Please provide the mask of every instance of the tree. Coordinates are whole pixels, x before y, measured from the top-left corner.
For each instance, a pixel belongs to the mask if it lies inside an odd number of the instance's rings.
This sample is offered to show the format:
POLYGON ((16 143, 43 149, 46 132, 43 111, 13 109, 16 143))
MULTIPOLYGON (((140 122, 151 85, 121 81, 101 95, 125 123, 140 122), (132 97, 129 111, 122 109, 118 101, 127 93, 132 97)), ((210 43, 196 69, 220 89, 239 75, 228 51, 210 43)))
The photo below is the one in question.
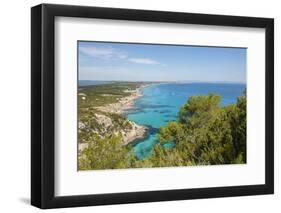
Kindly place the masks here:
MULTIPOLYGON (((224 107, 220 107, 220 97, 213 94, 210 94, 206 96, 193 96, 188 99, 187 103, 182 106, 178 114, 178 120, 175 122, 170 122, 165 126, 160 128, 158 138, 160 143, 171 142, 175 143, 175 147, 167 151, 159 151, 160 147, 154 149, 150 160, 154 162, 158 159, 166 163, 166 159, 174 159, 173 155, 180 159, 174 161, 181 162, 181 165, 193 165, 220 164, 241 163, 246 162, 246 99, 245 95, 237 98, 237 104, 224 107)), ((158 166, 164 164, 158 162, 158 166)))
POLYGON ((247 106, 246 99, 246 91, 244 91, 244 95, 237 98, 237 104, 233 106, 230 106, 226 107, 226 108, 228 115, 231 128, 232 135, 235 154, 235 158, 232 163, 245 163, 246 161, 246 137, 247 125, 247 121, 246 104, 247 106))
POLYGON ((133 157, 128 148, 127 148, 122 144, 120 136, 113 135, 102 138, 97 135, 93 135, 95 136, 90 137, 87 143, 87 147, 81 151, 80 150, 79 157, 79 170, 105 169, 126 168, 130 167, 131 160, 133 157))

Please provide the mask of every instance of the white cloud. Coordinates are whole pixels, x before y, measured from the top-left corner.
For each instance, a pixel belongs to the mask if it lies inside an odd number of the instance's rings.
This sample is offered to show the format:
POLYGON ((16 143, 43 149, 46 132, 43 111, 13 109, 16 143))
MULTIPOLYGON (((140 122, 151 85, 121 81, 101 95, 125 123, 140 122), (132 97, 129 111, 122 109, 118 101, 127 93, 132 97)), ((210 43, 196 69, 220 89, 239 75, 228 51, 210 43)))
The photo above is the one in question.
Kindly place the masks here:
POLYGON ((149 65, 154 64, 160 64, 160 63, 154 60, 147 58, 130 58, 128 59, 131 63, 132 62, 140 64, 145 64, 149 65))
POLYGON ((79 47, 79 52, 83 54, 88 56, 97 58, 102 59, 117 59, 124 60, 139 64, 152 65, 158 65, 156 64, 162 65, 164 65, 152 59, 148 58, 129 58, 128 54, 126 52, 118 50, 119 49, 110 48, 112 47, 103 48, 91 46, 90 47, 86 46, 81 46, 83 47, 79 47))
POLYGON ((117 58, 121 59, 125 59, 127 58, 127 54, 124 52, 119 51, 112 48, 105 48, 89 47, 85 47, 81 46, 83 47, 79 47, 79 51, 84 54, 89 56, 98 58, 107 59, 117 58))

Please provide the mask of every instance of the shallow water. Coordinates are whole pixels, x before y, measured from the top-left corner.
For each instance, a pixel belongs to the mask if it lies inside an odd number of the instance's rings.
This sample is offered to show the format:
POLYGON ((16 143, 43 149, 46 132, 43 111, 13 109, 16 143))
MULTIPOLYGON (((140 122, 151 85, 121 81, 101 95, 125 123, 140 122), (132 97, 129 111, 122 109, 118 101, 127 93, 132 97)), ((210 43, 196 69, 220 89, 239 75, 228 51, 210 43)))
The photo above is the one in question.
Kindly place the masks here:
MULTIPOLYGON (((135 102, 135 108, 128 112, 127 113, 128 119, 138 124, 150 127, 150 131, 148 136, 134 145, 133 150, 137 159, 145 159, 149 154, 154 144, 158 143, 156 135, 160 127, 164 125, 168 122, 176 119, 177 113, 182 105, 187 101, 189 96, 198 95, 206 95, 209 93, 214 93, 221 96, 221 105, 224 106, 230 104, 236 103, 236 98, 242 95, 246 85, 244 84, 202 83, 170 84, 156 84, 143 88, 143 96, 135 102)), ((168 148, 174 145, 170 143, 163 146, 168 148)))

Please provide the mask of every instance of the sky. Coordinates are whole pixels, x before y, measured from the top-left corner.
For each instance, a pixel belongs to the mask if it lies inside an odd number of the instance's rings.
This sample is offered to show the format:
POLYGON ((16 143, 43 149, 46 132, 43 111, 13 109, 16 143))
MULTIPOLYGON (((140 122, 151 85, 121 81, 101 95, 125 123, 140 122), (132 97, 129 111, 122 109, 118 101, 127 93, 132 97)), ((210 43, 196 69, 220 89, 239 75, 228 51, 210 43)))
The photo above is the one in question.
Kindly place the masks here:
POLYGON ((220 82, 227 82, 246 83, 246 58, 247 48, 230 48, 179 45, 149 44, 125 43, 99 42, 91 42, 79 41, 78 44, 78 64, 79 80, 112 81, 181 81, 220 82))

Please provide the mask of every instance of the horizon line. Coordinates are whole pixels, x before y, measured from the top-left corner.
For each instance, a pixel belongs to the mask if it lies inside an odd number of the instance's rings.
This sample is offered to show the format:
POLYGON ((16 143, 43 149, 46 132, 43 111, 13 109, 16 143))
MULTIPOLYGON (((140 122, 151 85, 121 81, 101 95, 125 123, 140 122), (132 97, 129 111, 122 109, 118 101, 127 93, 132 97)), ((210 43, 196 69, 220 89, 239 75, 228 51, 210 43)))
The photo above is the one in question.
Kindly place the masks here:
POLYGON ((232 84, 230 83, 241 84, 247 84, 247 82, 230 81, 209 81, 193 80, 183 80, 167 81, 162 80, 164 81, 142 80, 94 80, 78 79, 78 81, 88 81, 105 82, 151 82, 168 83, 166 82, 173 83, 227 83, 232 84))

